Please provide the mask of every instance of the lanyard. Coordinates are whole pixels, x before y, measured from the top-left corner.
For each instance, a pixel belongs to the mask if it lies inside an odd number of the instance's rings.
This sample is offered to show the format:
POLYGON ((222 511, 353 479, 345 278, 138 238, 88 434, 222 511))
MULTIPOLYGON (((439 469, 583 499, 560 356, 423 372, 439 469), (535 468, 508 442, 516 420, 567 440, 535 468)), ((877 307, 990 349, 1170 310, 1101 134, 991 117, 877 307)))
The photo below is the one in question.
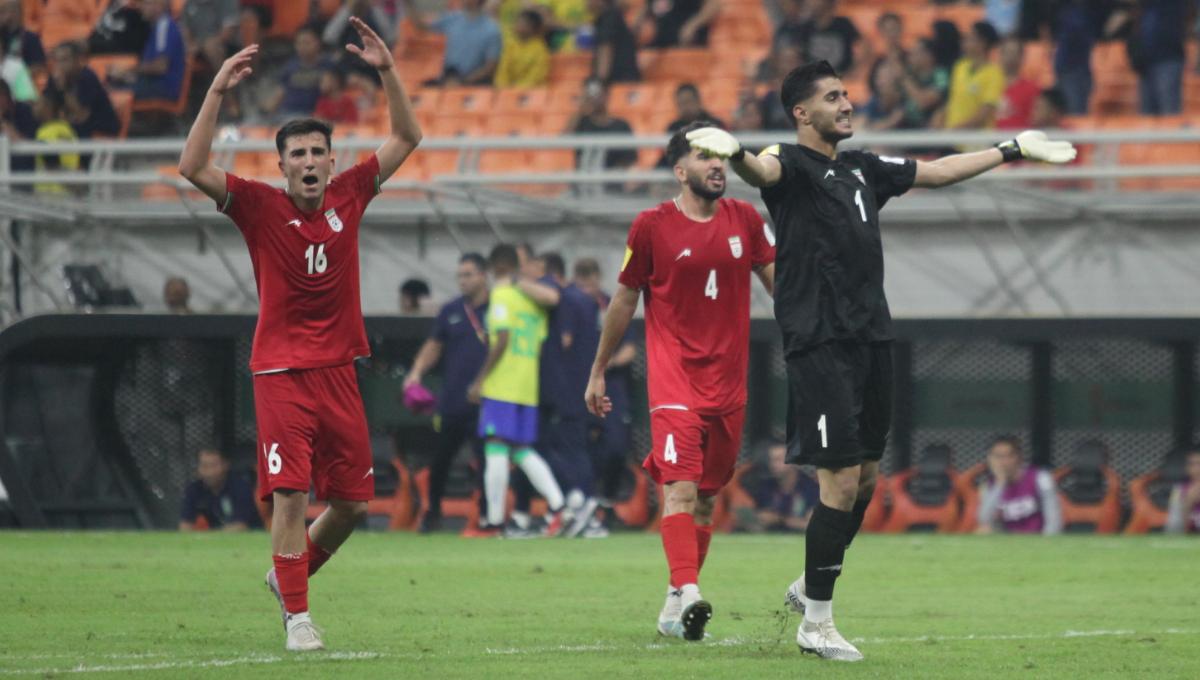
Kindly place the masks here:
POLYGON ((486 334, 482 325, 469 300, 465 298, 463 300, 464 309, 467 317, 474 329, 477 338, 482 344, 487 345, 486 334))

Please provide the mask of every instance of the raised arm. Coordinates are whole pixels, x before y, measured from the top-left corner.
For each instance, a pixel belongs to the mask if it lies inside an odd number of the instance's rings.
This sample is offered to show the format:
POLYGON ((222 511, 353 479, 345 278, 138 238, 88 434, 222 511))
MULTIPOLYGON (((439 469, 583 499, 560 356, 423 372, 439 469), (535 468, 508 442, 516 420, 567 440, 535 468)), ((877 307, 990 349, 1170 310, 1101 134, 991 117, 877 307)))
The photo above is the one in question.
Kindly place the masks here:
POLYGON ((1076 158, 1076 150, 1069 142, 1050 140, 1044 132, 1031 130, 1020 133, 1015 139, 998 144, 996 148, 947 156, 930 162, 918 161, 914 186, 929 188, 938 188, 971 178, 1005 163, 1023 159, 1027 159, 1057 164, 1069 163, 1076 158))
POLYGON ((590 412, 603 418, 612 408, 611 400, 606 396, 605 372, 614 353, 620 344, 637 307, 641 291, 619 284, 604 318, 601 335, 588 384, 584 397, 590 412))
POLYGON ((390 122, 390 135, 375 153, 379 163, 381 184, 389 178, 415 149, 422 139, 422 133, 413 112, 411 103, 395 71, 394 60, 384 41, 364 22, 357 17, 350 17, 349 22, 359 34, 364 46, 360 48, 351 44, 346 45, 346 50, 356 55, 379 71, 388 106, 390 122))
POLYGON ((187 137, 178 167, 179 174, 219 204, 224 204, 226 197, 226 177, 224 171, 211 162, 211 148, 223 96, 253 72, 249 64, 258 52, 258 44, 248 46, 226 60, 216 74, 187 137))
POLYGON ((777 157, 767 153, 760 157, 745 153, 736 138, 726 131, 716 127, 706 127, 687 133, 687 138, 691 146, 714 156, 729 160, 732 168, 744 181, 757 188, 769 187, 779 182, 782 176, 782 167, 777 157))
POLYGON ((557 307, 561 300, 561 295, 560 291, 553 287, 526 276, 522 276, 518 278, 516 287, 541 307, 549 309, 557 307))

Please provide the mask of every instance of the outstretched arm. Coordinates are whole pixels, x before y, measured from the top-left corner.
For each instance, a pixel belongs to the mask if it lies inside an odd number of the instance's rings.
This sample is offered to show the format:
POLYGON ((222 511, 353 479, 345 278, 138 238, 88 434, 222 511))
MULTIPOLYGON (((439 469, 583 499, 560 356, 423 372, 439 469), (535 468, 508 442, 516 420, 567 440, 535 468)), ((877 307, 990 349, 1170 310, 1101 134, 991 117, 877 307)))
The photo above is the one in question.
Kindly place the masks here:
POLYGON ((379 71, 388 106, 390 121, 390 135, 375 153, 379 163, 381 184, 389 178, 415 149, 422 139, 422 133, 413 112, 411 103, 395 71, 394 59, 383 40, 364 22, 356 16, 348 19, 365 45, 361 48, 351 44, 346 45, 346 50, 356 55, 379 71))
POLYGON ((258 45, 250 45, 232 56, 224 62, 214 78, 186 140, 178 167, 179 173, 195 186, 219 204, 223 204, 226 199, 226 177, 224 171, 211 162, 211 148, 223 96, 250 74, 252 70, 249 64, 258 51, 258 45))
POLYGON ((729 159, 732 169, 745 181, 752 186, 759 188, 772 186, 779 182, 782 176, 782 167, 777 157, 768 153, 758 157, 746 153, 736 138, 726 131, 716 127, 705 127, 686 134, 691 147, 723 159, 729 159))
POLYGON ((996 167, 1003 163, 1026 159, 1058 164, 1069 163, 1076 158, 1076 150, 1069 142, 1050 140, 1044 132, 1031 130, 1020 133, 1015 139, 1002 143, 991 149, 948 156, 929 162, 918 161, 914 186, 932 188, 938 188, 971 178, 996 167))
POLYGON ((611 301, 603 323, 601 335, 588 384, 584 397, 590 412, 602 418, 612 409, 611 401, 606 395, 605 372, 614 353, 623 338, 637 307, 640 291, 620 284, 611 301))

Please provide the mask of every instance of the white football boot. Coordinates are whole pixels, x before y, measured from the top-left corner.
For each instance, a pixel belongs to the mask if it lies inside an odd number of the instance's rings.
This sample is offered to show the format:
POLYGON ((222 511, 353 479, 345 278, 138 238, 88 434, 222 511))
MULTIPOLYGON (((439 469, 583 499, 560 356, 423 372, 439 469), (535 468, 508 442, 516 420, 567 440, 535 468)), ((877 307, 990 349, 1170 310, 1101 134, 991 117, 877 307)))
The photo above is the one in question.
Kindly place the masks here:
POLYGON ((831 618, 818 622, 811 622, 806 618, 800 624, 797 634, 797 642, 802 652, 815 654, 823 659, 852 662, 863 660, 863 656, 857 648, 842 637, 837 630, 831 618))
POLYGON ((680 615, 680 619, 683 629, 683 639, 691 641, 699 641, 705 639, 705 628, 713 613, 712 605, 701 597, 698 587, 685 585, 681 591, 680 599, 682 607, 680 615))
POLYGON ((308 651, 325 649, 319 631, 313 623, 309 612, 287 615, 286 625, 287 635, 286 649, 290 651, 308 651))
POLYGON ((273 566, 266 574, 265 581, 267 586, 276 599, 280 608, 281 618, 285 631, 287 630, 287 613, 283 597, 280 591, 276 574, 276 570, 273 566))
POLYGON ((808 599, 805 593, 805 588, 804 571, 801 576, 789 586, 786 592, 785 599, 786 605, 793 611, 802 615, 805 613, 808 599))
POLYGON ((668 586, 668 590, 665 603, 659 615, 657 623, 657 630, 660 635, 666 637, 683 637, 683 628, 680 619, 682 611, 681 591, 668 586))

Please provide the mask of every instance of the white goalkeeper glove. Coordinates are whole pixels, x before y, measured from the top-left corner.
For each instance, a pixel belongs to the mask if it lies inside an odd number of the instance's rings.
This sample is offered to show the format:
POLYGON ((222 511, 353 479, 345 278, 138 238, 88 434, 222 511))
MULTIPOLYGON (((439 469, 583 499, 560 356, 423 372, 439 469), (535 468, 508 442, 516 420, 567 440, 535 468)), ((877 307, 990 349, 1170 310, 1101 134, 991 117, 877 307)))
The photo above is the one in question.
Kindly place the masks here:
POLYGON ((735 137, 726 131, 716 127, 704 127, 687 133, 686 137, 692 148, 722 159, 732 158, 736 160, 740 159, 744 153, 739 143, 735 137))
POLYGON ((1050 140, 1044 132, 1036 130, 1028 130, 1018 134, 1016 138, 996 145, 1001 150, 1005 162, 1011 162, 1024 158, 1039 161, 1059 164, 1068 163, 1076 158, 1077 152, 1074 146, 1070 142, 1050 140))

